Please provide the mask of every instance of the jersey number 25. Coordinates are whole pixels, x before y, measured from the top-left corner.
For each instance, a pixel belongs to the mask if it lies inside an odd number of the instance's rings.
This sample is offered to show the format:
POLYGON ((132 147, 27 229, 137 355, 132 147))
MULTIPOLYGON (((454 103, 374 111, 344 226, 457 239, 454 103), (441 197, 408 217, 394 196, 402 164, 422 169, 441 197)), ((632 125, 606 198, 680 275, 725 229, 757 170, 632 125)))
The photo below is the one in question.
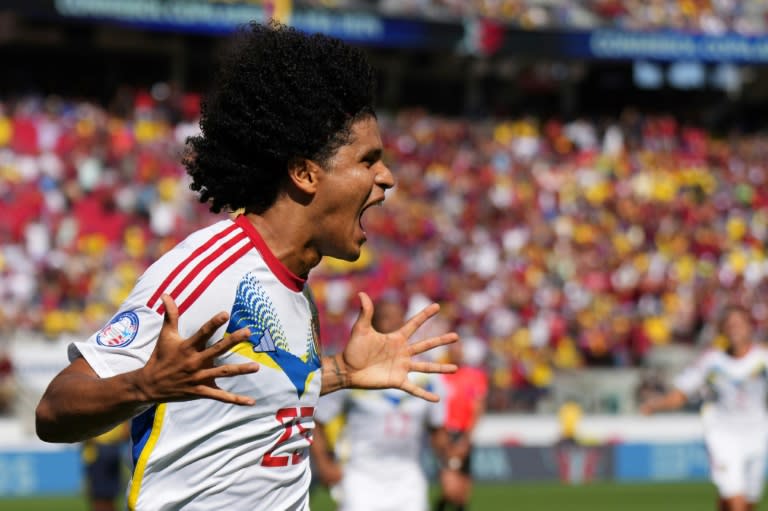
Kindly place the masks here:
POLYGON ((297 433, 304 436, 310 444, 312 441, 310 431, 305 428, 301 423, 302 418, 312 417, 314 413, 314 407, 291 407, 278 410, 275 417, 278 422, 283 425, 285 429, 275 444, 263 457, 262 462, 262 466, 273 467, 282 467, 299 463, 302 459, 304 450, 295 452, 291 454, 273 454, 280 446, 290 440, 293 435, 293 427, 297 428, 297 433))

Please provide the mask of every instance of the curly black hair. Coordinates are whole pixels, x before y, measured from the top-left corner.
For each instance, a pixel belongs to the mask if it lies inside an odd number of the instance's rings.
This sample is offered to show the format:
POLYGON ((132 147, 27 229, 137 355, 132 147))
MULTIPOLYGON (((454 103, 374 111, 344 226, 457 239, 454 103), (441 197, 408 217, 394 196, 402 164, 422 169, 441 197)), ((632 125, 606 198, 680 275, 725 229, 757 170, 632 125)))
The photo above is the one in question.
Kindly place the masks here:
POLYGON ((337 149, 348 141, 352 124, 367 116, 373 116, 374 72, 362 51, 333 38, 322 35, 308 35, 274 22, 267 25, 251 23, 234 38, 234 43, 222 60, 215 86, 202 104, 201 135, 189 138, 184 164, 192 180, 190 187, 199 193, 199 202, 208 203, 212 211, 217 213, 224 209, 261 213, 273 205, 290 164, 307 158, 324 166, 337 149))

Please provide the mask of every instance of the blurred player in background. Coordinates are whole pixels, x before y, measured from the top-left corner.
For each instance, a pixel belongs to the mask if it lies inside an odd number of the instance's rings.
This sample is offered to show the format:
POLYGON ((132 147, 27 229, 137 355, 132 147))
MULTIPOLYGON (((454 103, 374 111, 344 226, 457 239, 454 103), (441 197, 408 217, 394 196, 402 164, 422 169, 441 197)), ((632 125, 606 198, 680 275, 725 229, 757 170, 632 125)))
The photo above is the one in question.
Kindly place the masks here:
MULTIPOLYGON (((340 511, 426 511, 428 507, 428 482, 421 463, 424 440, 428 437, 438 460, 443 459, 447 440, 444 424, 444 403, 431 403, 415 398, 398 390, 387 389, 383 390, 345 390, 321 397, 315 416, 316 423, 315 440, 311 448, 317 475, 323 483, 332 488, 332 493, 340 511), (324 426, 343 414, 346 421, 336 440, 335 450, 330 447, 324 426)), ((379 332, 391 332, 404 321, 404 307, 397 295, 386 294, 377 303, 372 325, 379 332)), ((426 375, 415 375, 410 378, 413 383, 442 396, 439 378, 426 375)))
POLYGON ((366 240, 362 216, 368 208, 382 202, 395 180, 382 159, 382 143, 372 106, 374 73, 362 52, 326 35, 309 36, 286 26, 253 24, 243 30, 223 62, 216 85, 203 106, 200 136, 192 137, 186 164, 193 188, 214 212, 244 210, 244 214, 218 222, 192 234, 147 269, 110 323, 87 340, 69 345, 70 365, 52 380, 37 409, 37 434, 45 441, 73 443, 102 433, 132 417, 134 469, 127 502, 129 510, 308 510, 310 475, 308 456, 318 396, 344 388, 397 388, 432 402, 439 396, 411 382, 409 372, 451 372, 455 366, 414 360, 417 354, 457 340, 454 333, 409 344, 409 337, 440 308, 432 304, 395 331, 383 335, 370 326, 374 307, 366 293, 360 293, 361 311, 342 354, 320 357, 317 311, 305 279, 324 256, 356 261, 366 240))
POLYGON ((720 511, 747 511, 755 509, 762 496, 768 449, 768 415, 766 411, 768 350, 754 342, 752 318, 748 310, 740 306, 728 306, 721 317, 720 328, 728 343, 727 351, 709 350, 675 379, 673 390, 661 396, 650 399, 640 407, 644 414, 681 408, 696 393, 707 388, 706 403, 702 408, 706 445, 709 453, 712 479, 718 490, 720 511))
POLYGON ((125 488, 125 472, 128 467, 127 451, 129 443, 129 424, 125 422, 98 436, 83 442, 82 449, 82 458, 85 469, 87 488, 87 493, 91 511, 116 511, 116 498, 121 495, 125 488))
POLYGON ((460 345, 451 345, 448 350, 450 362, 459 366, 457 372, 445 375, 441 378, 446 388, 446 427, 449 439, 449 444, 446 450, 446 460, 440 472, 441 494, 435 507, 435 511, 463 511, 467 509, 472 487, 471 468, 472 436, 476 423, 484 412, 488 388, 487 374, 481 367, 486 355, 486 346, 481 340, 474 338, 465 338, 460 345))

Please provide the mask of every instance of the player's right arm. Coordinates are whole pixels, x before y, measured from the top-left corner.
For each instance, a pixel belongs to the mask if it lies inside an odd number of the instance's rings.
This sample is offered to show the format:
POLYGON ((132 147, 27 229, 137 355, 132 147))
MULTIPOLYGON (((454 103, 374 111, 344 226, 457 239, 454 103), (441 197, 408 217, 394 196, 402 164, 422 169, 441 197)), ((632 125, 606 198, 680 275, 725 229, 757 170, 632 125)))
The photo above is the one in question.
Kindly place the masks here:
POLYGON ((659 396, 652 397, 640 406, 641 413, 649 415, 657 412, 675 410, 681 408, 687 403, 689 396, 704 385, 714 359, 715 351, 707 351, 701 356, 690 366, 685 369, 674 381, 674 388, 668 392, 659 396))
POLYGON ((648 400, 641 405, 640 410, 644 415, 648 415, 662 411, 676 410, 684 406, 688 400, 686 395, 681 391, 677 389, 674 389, 669 392, 660 396, 656 396, 648 400))
POLYGON ((138 369, 101 379, 83 357, 76 358, 52 380, 38 405, 36 412, 36 431, 41 440, 52 442, 76 442, 99 435, 157 403, 208 398, 239 405, 252 405, 253 399, 223 391, 216 386, 214 379, 256 372, 258 364, 233 364, 214 367, 213 360, 235 345, 248 339, 250 332, 243 328, 206 348, 207 341, 228 319, 227 313, 219 313, 203 325, 197 332, 187 339, 183 339, 178 332, 178 309, 170 297, 164 294, 162 298, 166 312, 154 350, 146 364, 138 369))

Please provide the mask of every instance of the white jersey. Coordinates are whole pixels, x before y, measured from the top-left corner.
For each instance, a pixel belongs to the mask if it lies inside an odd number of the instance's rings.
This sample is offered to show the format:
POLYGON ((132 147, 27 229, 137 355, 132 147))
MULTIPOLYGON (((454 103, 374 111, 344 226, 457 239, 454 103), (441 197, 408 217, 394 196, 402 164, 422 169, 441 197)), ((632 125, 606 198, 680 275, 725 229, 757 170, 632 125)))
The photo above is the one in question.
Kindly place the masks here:
POLYGON ((768 415, 766 411, 766 395, 768 391, 768 349, 754 345, 744 357, 736 358, 718 350, 708 350, 691 366, 675 379, 674 386, 689 396, 706 387, 709 391, 706 396, 707 402, 703 410, 706 427, 713 427, 745 424, 763 425, 768 424, 768 415))
POLYGON ((134 469, 128 491, 128 509, 135 510, 308 510, 309 467, 308 450, 314 425, 313 414, 321 384, 315 307, 304 283, 275 258, 250 222, 242 215, 236 221, 226 220, 194 233, 149 268, 109 324, 85 342, 69 345, 70 360, 82 355, 101 378, 141 368, 152 353, 161 328, 164 309, 159 295, 170 293, 180 310, 179 334, 186 339, 218 312, 229 311, 231 320, 212 336, 209 344, 243 327, 250 327, 251 338, 215 360, 216 365, 256 361, 262 366, 257 373, 216 380, 221 389, 255 398, 255 406, 238 406, 207 399, 158 404, 133 419, 132 427, 134 469))
POLYGON ((343 390, 320 398, 316 414, 317 422, 324 423, 343 413, 345 417, 345 425, 336 443, 336 452, 343 466, 340 511, 376 511, 380 510, 417 511, 427 510, 427 483, 421 464, 423 442, 429 428, 443 427, 445 418, 444 393, 439 378, 414 373, 411 378, 417 384, 441 396, 441 403, 432 403, 398 390, 343 390))

